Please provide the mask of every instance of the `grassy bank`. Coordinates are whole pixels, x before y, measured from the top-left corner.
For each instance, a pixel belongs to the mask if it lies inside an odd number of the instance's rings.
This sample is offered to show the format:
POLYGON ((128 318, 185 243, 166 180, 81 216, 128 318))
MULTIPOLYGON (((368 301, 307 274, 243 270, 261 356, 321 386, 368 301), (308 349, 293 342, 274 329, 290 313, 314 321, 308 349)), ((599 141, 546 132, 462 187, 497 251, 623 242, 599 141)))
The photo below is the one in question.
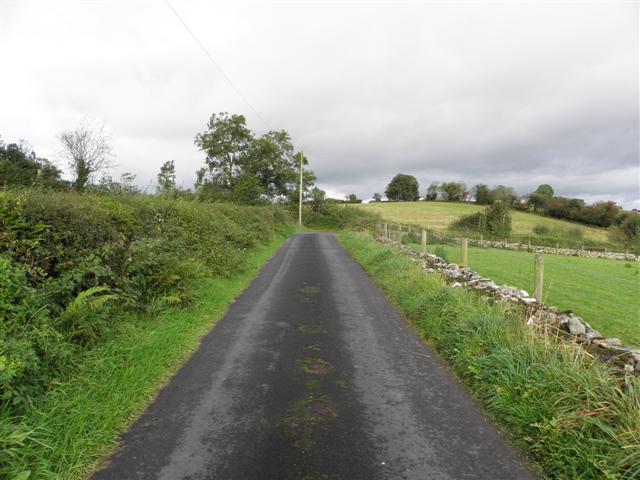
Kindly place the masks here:
POLYGON ((546 477, 564 479, 625 479, 640 478, 640 382, 630 377, 626 386, 609 369, 573 345, 556 343, 551 337, 530 331, 520 316, 501 305, 490 305, 475 294, 447 286, 437 275, 424 275, 418 266, 398 252, 379 244, 365 234, 341 234, 339 241, 369 273, 392 301, 401 309, 419 334, 435 347, 448 361, 489 413, 505 430, 511 439, 540 469, 546 477))
POLYGON ((242 271, 225 278, 207 279, 193 294, 194 299, 190 307, 171 309, 159 315, 137 314, 121 320, 121 328, 99 346, 84 354, 77 362, 81 366, 66 378, 62 378, 44 395, 35 400, 31 409, 17 417, 10 418, 6 411, 0 413, 0 478, 16 479, 79 479, 98 465, 106 454, 115 447, 119 435, 151 401, 158 389, 174 372, 197 346, 202 335, 206 333, 283 242, 283 237, 279 237, 268 245, 249 255, 242 271))
MULTIPOLYGON (((462 216, 484 210, 485 206, 468 203, 448 202, 384 202, 364 204, 359 207, 371 212, 380 214, 385 220, 402 224, 420 225, 441 233, 445 233, 452 222, 462 216)), ((518 239, 531 239, 534 244, 536 236, 533 230, 536 225, 542 225, 551 230, 565 230, 570 231, 577 228, 581 230, 585 244, 602 245, 609 245, 607 229, 593 227, 525 212, 512 211, 512 237, 518 239)))
MULTIPOLYGON (((614 260, 554 255, 546 255, 544 271, 545 285, 543 291, 545 303, 566 310, 570 310, 582 317, 602 334, 608 337, 619 337, 625 344, 640 346, 640 267, 638 262, 625 262, 614 260)), ((534 290, 534 253, 507 250, 470 247, 468 255, 469 266, 478 273, 500 284, 505 284, 526 290, 532 294, 534 290)), ((448 262, 459 263, 460 250, 458 246, 444 245, 428 245, 429 253, 444 254, 448 262)), ((419 249, 419 245, 415 242, 412 247, 419 249)))

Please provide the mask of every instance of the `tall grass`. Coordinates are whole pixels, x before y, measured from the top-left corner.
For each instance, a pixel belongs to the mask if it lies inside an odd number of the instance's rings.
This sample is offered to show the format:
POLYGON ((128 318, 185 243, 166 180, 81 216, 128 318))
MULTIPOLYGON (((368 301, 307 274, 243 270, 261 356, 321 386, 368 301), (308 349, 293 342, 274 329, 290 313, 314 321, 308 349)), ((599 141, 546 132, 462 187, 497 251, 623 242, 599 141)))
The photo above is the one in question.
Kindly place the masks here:
POLYGON ((616 376, 609 367, 595 360, 577 346, 557 341, 550 332, 530 330, 521 315, 505 306, 489 304, 476 294, 449 287, 438 275, 426 275, 408 258, 362 234, 344 233, 338 240, 373 277, 389 298, 399 306, 419 334, 434 346, 452 365, 459 376, 482 403, 487 411, 506 431, 511 439, 535 464, 546 478, 571 479, 627 479, 640 478, 640 383, 637 378, 616 376))

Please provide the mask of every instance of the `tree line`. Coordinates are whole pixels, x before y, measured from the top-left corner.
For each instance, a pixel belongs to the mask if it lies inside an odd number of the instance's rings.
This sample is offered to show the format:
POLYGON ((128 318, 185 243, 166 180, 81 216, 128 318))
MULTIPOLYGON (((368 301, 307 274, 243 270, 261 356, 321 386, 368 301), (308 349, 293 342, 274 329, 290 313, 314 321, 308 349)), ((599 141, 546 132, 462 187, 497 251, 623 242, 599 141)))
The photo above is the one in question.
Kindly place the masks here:
MULTIPOLYGON (((301 164, 306 167, 303 172, 303 193, 306 200, 324 201, 324 192, 316 188, 312 189, 316 179, 315 174, 308 167, 309 161, 302 152, 295 149, 289 134, 285 130, 270 131, 259 136, 249 129, 243 115, 222 112, 211 115, 205 130, 195 136, 194 143, 205 155, 204 166, 196 171, 196 180, 193 188, 182 188, 176 184, 176 162, 170 159, 162 164, 156 178, 155 193, 168 196, 192 197, 210 201, 224 201, 241 204, 282 203, 297 201, 299 192, 299 169, 301 164)), ((62 154, 72 178, 68 180, 63 179, 62 170, 52 162, 38 156, 25 142, 6 144, 0 139, 0 187, 37 187, 98 193, 141 193, 135 182, 135 174, 123 173, 118 180, 108 174, 115 164, 110 139, 101 124, 84 119, 77 127, 57 134, 62 154)))
MULTIPOLYGON (((416 201, 420 200, 431 201, 466 202, 472 201, 478 204, 491 205, 498 202, 518 210, 527 211, 553 217, 601 227, 620 226, 624 223, 626 228, 632 228, 638 221, 638 213, 625 211, 613 201, 599 202, 589 205, 583 199, 556 196, 553 187, 547 184, 540 185, 535 191, 523 196, 519 196, 512 187, 501 185, 491 187, 485 184, 478 184, 469 189, 464 182, 432 182, 426 190, 424 195, 420 196, 420 189, 418 181, 414 176, 400 173, 394 176, 387 186, 385 194, 389 201, 416 201)), ((382 201, 382 196, 378 193, 373 193, 374 201, 382 201)))

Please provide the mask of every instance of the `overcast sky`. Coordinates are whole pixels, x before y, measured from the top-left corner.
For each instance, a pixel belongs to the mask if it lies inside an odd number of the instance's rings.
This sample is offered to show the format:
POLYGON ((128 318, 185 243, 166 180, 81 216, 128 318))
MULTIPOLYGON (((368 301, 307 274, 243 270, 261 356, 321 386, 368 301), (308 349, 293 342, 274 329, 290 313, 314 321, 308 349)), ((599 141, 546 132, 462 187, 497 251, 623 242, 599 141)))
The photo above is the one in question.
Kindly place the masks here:
POLYGON ((464 181, 470 186, 480 182, 513 186, 521 194, 533 191, 539 183, 551 183, 559 195, 581 197, 589 201, 612 199, 629 208, 640 208, 639 15, 638 2, 369 2, 343 1, 204 2, 171 0, 172 6, 252 106, 248 105, 210 61, 164 1, 20 1, 0 0, 0 135, 5 143, 26 139, 41 157, 60 159, 56 134, 77 124, 84 115, 103 121, 111 135, 117 162, 113 175, 126 171, 136 174, 140 185, 151 185, 163 161, 175 159, 179 183, 190 187, 205 155, 192 144, 195 134, 204 130, 210 113, 224 111, 245 114, 250 128, 259 134, 271 128, 288 130, 296 146, 308 156, 321 188, 339 198, 352 192, 365 199, 381 191, 398 171, 417 176, 423 194, 431 181, 464 181))

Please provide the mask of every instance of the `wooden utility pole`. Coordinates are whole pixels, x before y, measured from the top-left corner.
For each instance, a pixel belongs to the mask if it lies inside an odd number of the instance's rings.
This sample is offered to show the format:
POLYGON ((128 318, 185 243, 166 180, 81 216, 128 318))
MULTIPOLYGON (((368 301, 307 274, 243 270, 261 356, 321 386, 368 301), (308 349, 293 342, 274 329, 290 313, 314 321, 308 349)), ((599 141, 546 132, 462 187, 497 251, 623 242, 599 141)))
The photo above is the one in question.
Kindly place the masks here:
POLYGON ((541 303, 542 302, 543 288, 544 258, 543 253, 536 253, 535 258, 535 287, 534 296, 537 301, 541 303))
POLYGON ((303 155, 299 153, 300 159, 300 171, 299 194, 299 227, 302 228, 302 213, 303 191, 303 155))
POLYGON ((460 261, 460 265, 463 267, 467 267, 468 265, 468 239, 466 238, 461 239, 460 261))
POLYGON ((422 229, 421 236, 421 251, 424 255, 426 253, 427 243, 427 233, 425 229, 422 229))

